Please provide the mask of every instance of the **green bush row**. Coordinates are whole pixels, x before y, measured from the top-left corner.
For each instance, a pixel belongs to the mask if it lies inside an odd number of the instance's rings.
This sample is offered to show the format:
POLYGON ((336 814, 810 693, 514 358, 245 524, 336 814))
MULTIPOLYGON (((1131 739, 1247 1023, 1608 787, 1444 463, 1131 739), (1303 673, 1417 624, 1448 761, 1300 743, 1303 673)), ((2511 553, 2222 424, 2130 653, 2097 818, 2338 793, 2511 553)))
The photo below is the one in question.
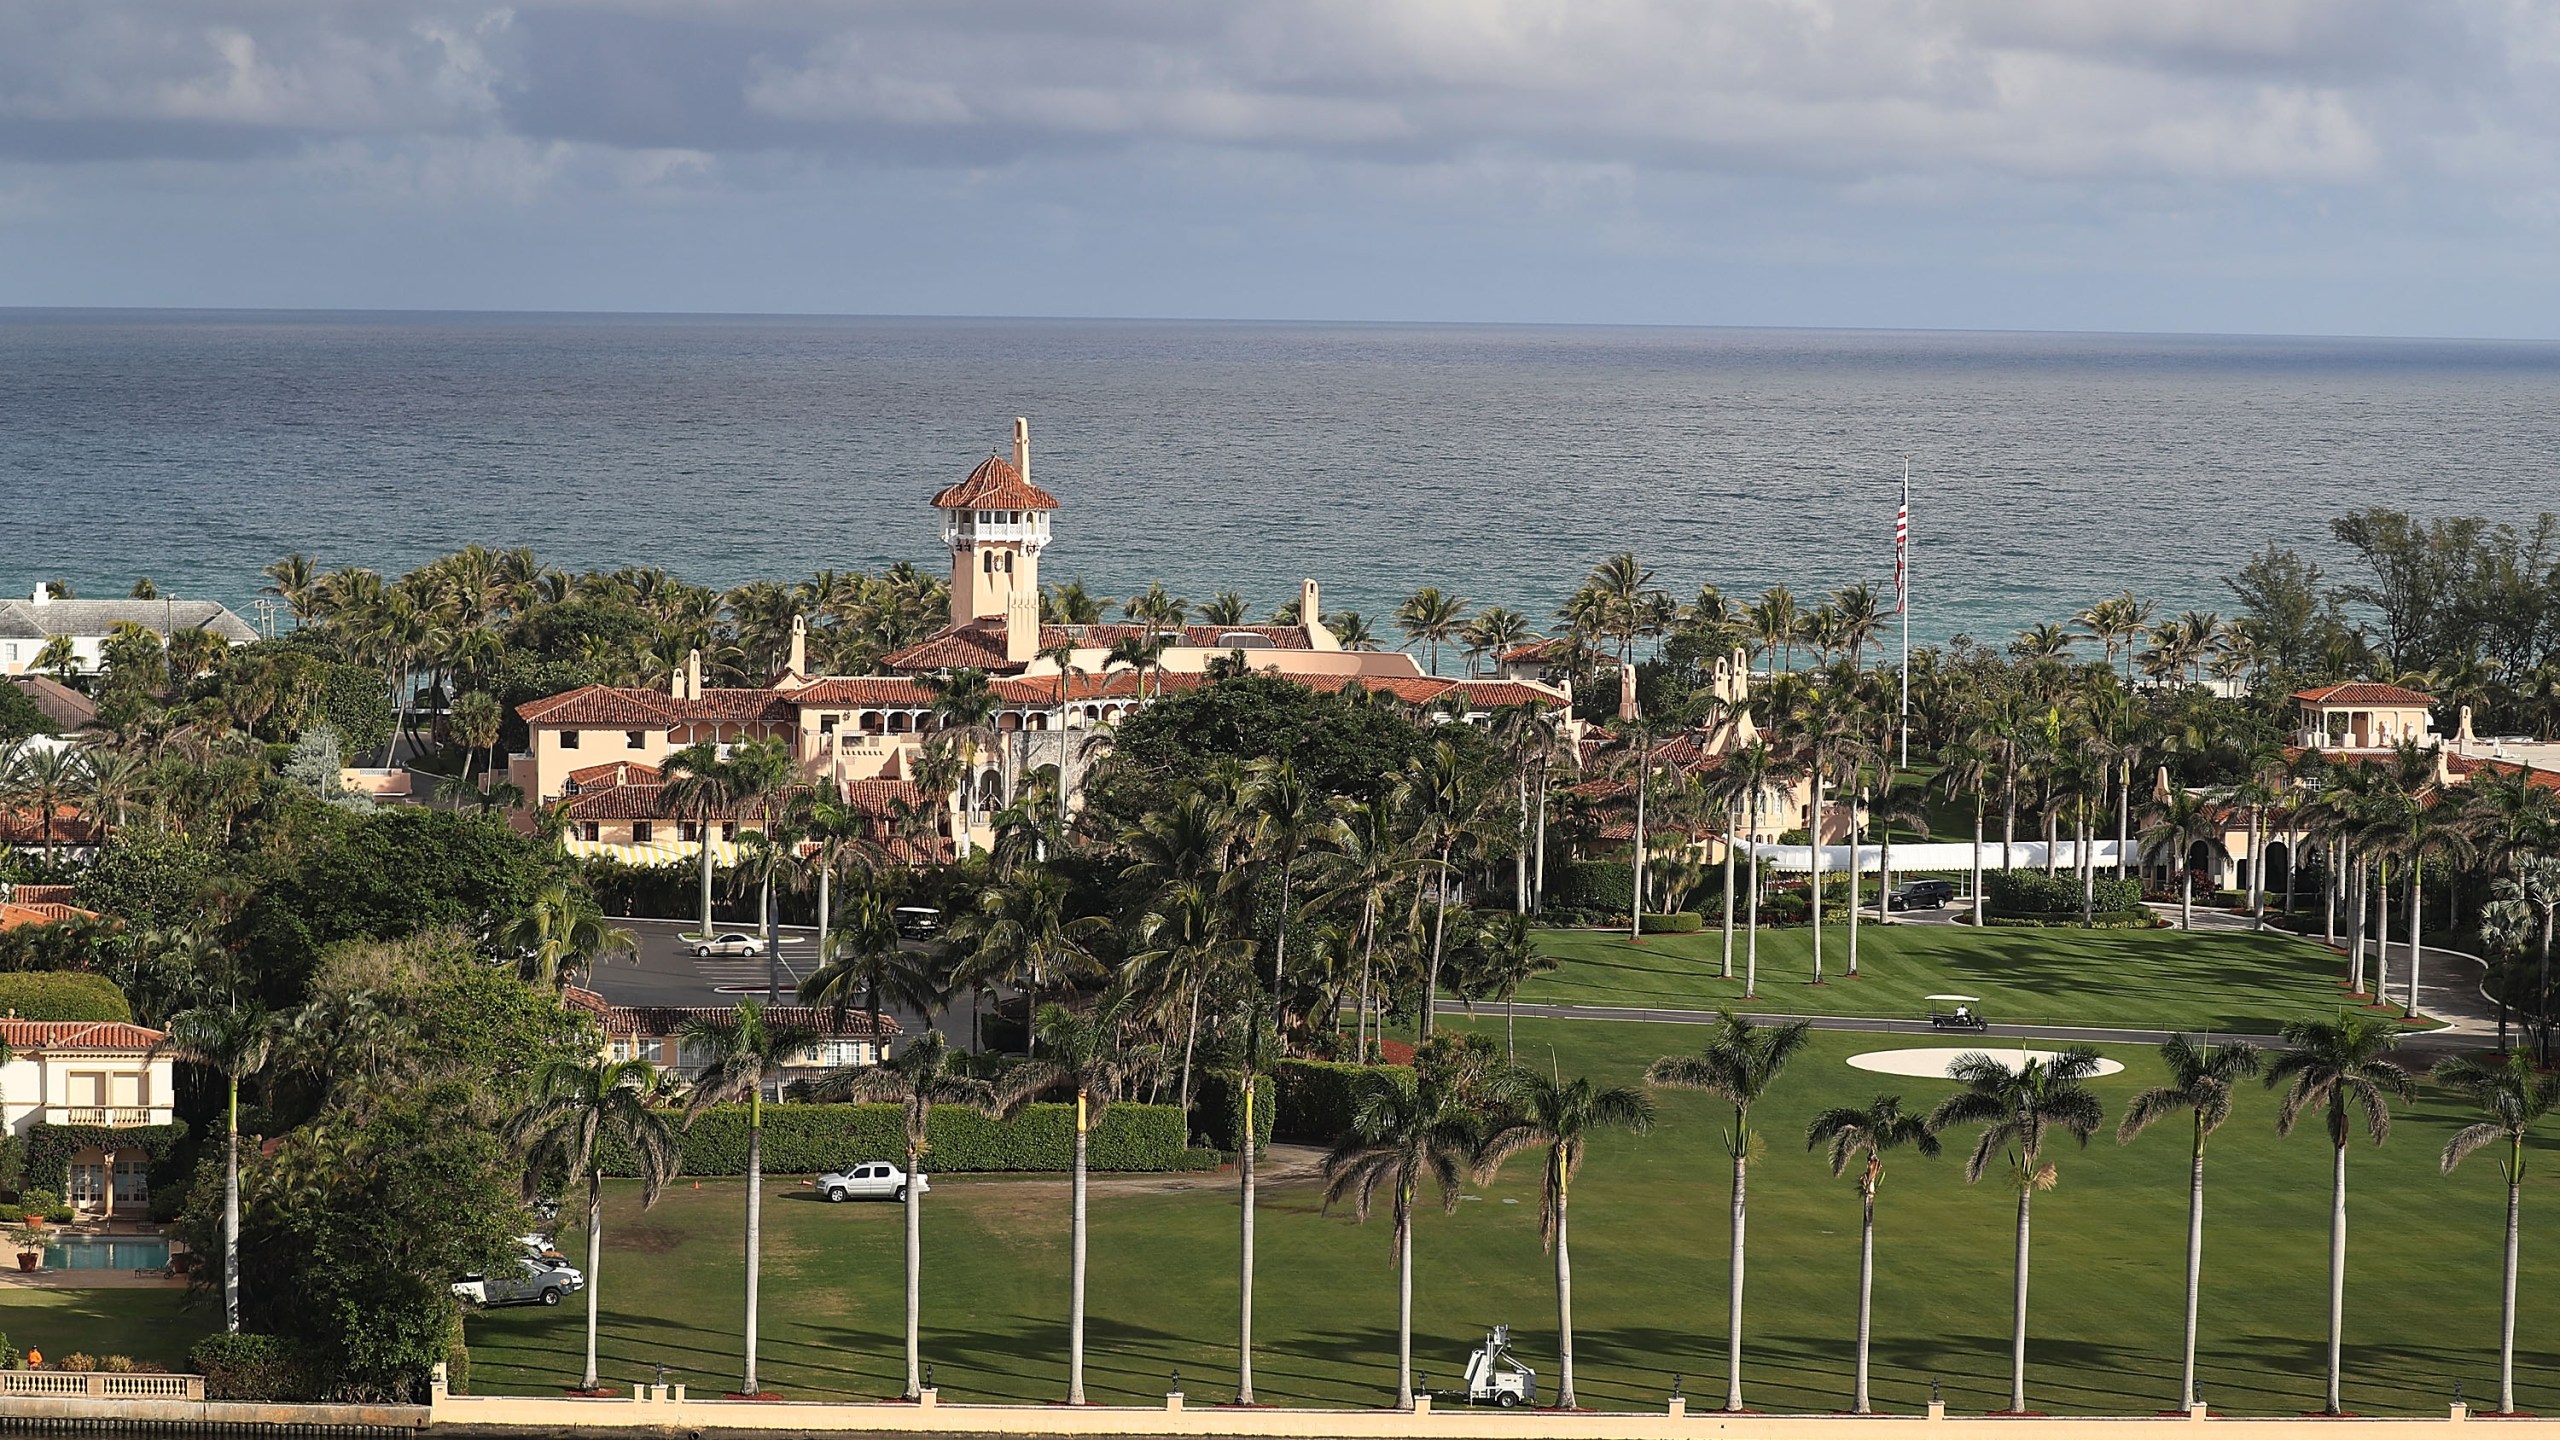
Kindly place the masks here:
POLYGON ((1632 864, 1613 861, 1576 861, 1550 867, 1544 903, 1560 909, 1598 911, 1623 915, 1632 909, 1634 889, 1632 864))
MULTIPOLYGON (((2034 870, 1986 871, 1983 885, 1991 913, 2024 916, 2078 915, 2082 907, 2082 887, 2078 877, 2066 871, 2050 875, 2034 870)), ((2094 882, 2094 910, 2106 913, 2123 913, 2141 908, 2140 886, 2136 880, 2098 876, 2094 882)))
MULTIPOLYGON (((1995 911, 1986 920, 1991 928, 2077 928, 2082 923, 2077 913, 2023 916, 2001 914, 1995 911)), ((2097 913, 2092 917, 2089 928, 2131 930, 2155 928, 2164 922, 2147 909, 2097 913)))
POLYGON ((1704 922, 1701 915, 1693 910, 1668 913, 1648 913, 1643 917, 1642 930, 1646 933, 1675 934, 1695 933, 1701 929, 1704 922))
POLYGON ((1279 1063, 1274 1073, 1277 1089, 1272 1137, 1292 1144, 1329 1145, 1350 1129, 1352 1111, 1362 1079, 1369 1074, 1383 1072, 1409 1085, 1413 1073, 1409 1067, 1290 1060, 1279 1063))
POLYGON ((204 1376, 207 1400, 260 1402, 314 1398, 320 1381, 310 1358, 296 1344, 280 1336, 242 1333, 216 1333, 199 1342, 189 1354, 189 1369, 204 1376))
MULTIPOLYGON (((1233 1151, 1242 1125, 1241 1092, 1230 1079, 1217 1073, 1198 1076, 1188 1123, 1194 1134, 1220 1149, 1233 1151)), ((1274 1136, 1278 1108, 1273 1077, 1264 1074, 1257 1082, 1258 1101, 1254 1117, 1257 1153, 1268 1146, 1274 1136)))
POLYGON ((105 975, 77 972, 31 972, 0 974, 0 1011, 19 1018, 38 1021, 129 1022, 134 1018, 124 993, 105 975))
MULTIPOLYGON (((1005 1122, 955 1107, 938 1107, 931 1115, 924 1167, 927 1174, 996 1171, 1061 1171, 1073 1165, 1074 1106, 1035 1103, 1005 1122)), ((904 1160, 903 1112, 895 1105, 810 1105, 785 1103, 764 1106, 763 1167, 768 1174, 817 1173, 869 1160, 904 1160)), ((1162 1172, 1191 1168, 1182 1114, 1171 1105, 1115 1104, 1088 1136, 1088 1166, 1101 1171, 1162 1172)), ((708 1109, 679 1132, 684 1174, 697 1177, 743 1175, 747 1169, 748 1109, 743 1105, 708 1109)), ((604 1165, 608 1174, 633 1175, 638 1169, 627 1147, 607 1145, 604 1165)))

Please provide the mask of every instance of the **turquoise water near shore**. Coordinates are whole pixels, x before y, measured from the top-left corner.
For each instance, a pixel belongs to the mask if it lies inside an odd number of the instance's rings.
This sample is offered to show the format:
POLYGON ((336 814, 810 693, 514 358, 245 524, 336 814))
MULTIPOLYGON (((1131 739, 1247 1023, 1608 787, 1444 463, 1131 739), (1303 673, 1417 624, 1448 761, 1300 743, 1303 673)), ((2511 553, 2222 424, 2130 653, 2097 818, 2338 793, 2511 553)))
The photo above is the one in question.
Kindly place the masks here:
POLYGON ((66 577, 82 594, 121 593, 136 574, 246 608, 264 563, 289 550, 393 572, 463 543, 526 544, 570 568, 655 565, 707 584, 940 558, 927 496, 1003 443, 1014 414, 1033 418, 1036 478, 1065 501, 1043 574, 1124 596, 1157 579, 1194 600, 1232 586, 1266 610, 1317 576, 1331 605, 1377 616, 1421 582, 1544 617, 1595 559, 1631 545, 1673 590, 1890 584, 1892 515, 1904 455, 1913 467, 1915 636, 2000 635, 2128 586, 2170 608, 2230 608, 2218 578, 2270 539, 2326 555, 2329 517, 2372 502, 2520 519, 2560 504, 2560 345, 2493 342, 1879 332, 962 320, 0 311, 0 593, 66 577))

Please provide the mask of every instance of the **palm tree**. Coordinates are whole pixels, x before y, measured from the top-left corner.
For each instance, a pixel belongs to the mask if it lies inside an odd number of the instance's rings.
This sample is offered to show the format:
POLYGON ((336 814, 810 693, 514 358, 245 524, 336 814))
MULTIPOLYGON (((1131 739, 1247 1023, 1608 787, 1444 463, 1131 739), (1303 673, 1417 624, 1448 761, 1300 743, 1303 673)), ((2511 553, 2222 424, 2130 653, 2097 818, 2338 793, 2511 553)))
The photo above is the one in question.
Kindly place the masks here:
POLYGON ((1490 1184, 1506 1159, 1527 1149, 1544 1148, 1540 1218, 1542 1242, 1553 1253, 1559 1325, 1559 1408, 1577 1409, 1573 1372, 1574 1340, 1568 1214, 1571 1183, 1580 1170, 1589 1138, 1607 1129, 1643 1134, 1651 1125, 1654 1109, 1642 1090, 1623 1086, 1600 1090, 1582 1076, 1570 1082, 1521 1068, 1510 1077, 1503 1096, 1506 1113, 1479 1142, 1473 1158, 1473 1178, 1478 1185, 1490 1184))
POLYGON ((1742 1327, 1745 1263, 1746 1175, 1753 1151, 1748 1114, 1790 1059, 1810 1038, 1810 1021, 1764 1027, 1726 1009, 1698 1056, 1663 1056, 1647 1068, 1648 1084, 1709 1091, 1732 1105, 1735 1117, 1726 1139, 1732 1164, 1728 1321, 1728 1412, 1742 1410, 1742 1327))
POLYGON ((169 1016, 160 1049, 186 1060, 205 1065, 223 1076, 226 1087, 224 1211, 224 1321, 226 1333, 237 1333, 239 1326, 239 1098, 242 1080, 263 1070, 270 1056, 277 1025, 265 1008, 235 998, 227 1003, 197 1007, 169 1016))
POLYGON ((1459 637, 1466 613, 1464 601, 1431 585, 1417 590, 1403 602, 1394 613, 1394 622, 1410 643, 1426 643, 1430 646, 1431 672, 1437 675, 1441 645, 1459 637))
POLYGON ((2206 796, 2183 785, 2166 783, 2164 770, 2162 787, 2155 793, 2152 808, 2152 824, 2142 837, 2144 845, 2167 847, 2180 875, 2180 929, 2192 930, 2193 867, 2190 856, 2194 845, 2217 832, 2219 823, 2206 796))
POLYGON ((638 1161, 643 1209, 652 1207, 681 1166, 681 1150, 670 1115, 648 1103, 656 1088, 656 1069, 644 1061, 552 1059, 543 1063, 534 1074, 531 1100, 507 1119, 501 1134, 525 1156, 524 1183, 528 1195, 564 1171, 571 1184, 583 1179, 587 1187, 586 1346, 581 1391, 592 1394, 600 1390, 597 1362, 598 1306, 601 1254, 603 1162, 609 1146, 626 1150, 638 1161))
POLYGON ((631 930, 614 926, 588 891, 563 883, 545 887, 501 934, 501 943, 517 952, 519 973, 528 983, 549 988, 563 987, 590 973, 595 962, 617 955, 636 956, 640 941, 631 930))
POLYGON ((83 752, 66 745, 21 747, 13 759, 1 751, 0 795, 34 809, 40 818, 47 867, 54 865, 57 851, 57 820, 60 809, 75 803, 84 794, 87 765, 83 752))
POLYGON ((2031 1203, 2033 1194, 2056 1185, 2059 1173, 2043 1154, 2050 1132, 2058 1129, 2078 1139, 2083 1146, 2103 1121, 2102 1102, 2080 1082, 2095 1073, 2100 1059, 2093 1049, 2073 1047, 2047 1057, 2031 1054, 2015 1067, 1980 1052, 1961 1055, 1949 1068, 1949 1076, 1968 1088, 1942 1101, 1930 1115, 1931 1129, 1942 1130, 1950 1124, 1981 1123, 1984 1128, 1966 1166, 1966 1183, 1975 1183, 2004 1151, 2018 1195, 2013 1302, 2011 1413, 2026 1412, 2025 1380, 2031 1203))
POLYGON ((1061 872, 1033 865, 998 881, 982 891, 976 907, 955 921, 947 935, 957 960, 955 979, 986 991, 1009 983, 1023 986, 1035 1016, 1043 984, 1075 982, 1100 968, 1089 945, 1109 930, 1111 921, 1101 916, 1068 917, 1073 888, 1061 872))
POLYGON ((2493 1142, 2504 1141, 2507 1152, 2499 1161, 2508 1189, 2503 1258, 2500 1358, 2500 1414, 2517 1413, 2513 1375, 2521 1188, 2525 1165, 2525 1142, 2532 1127, 2560 1103, 2560 1077, 2541 1073, 2525 1051, 2519 1048, 2494 1061, 2474 1056, 2449 1057, 2434 1067, 2431 1078, 2469 1098, 2488 1118, 2459 1130, 2446 1145, 2439 1163, 2448 1175, 2471 1153, 2493 1142))
POLYGON ((68 685, 82 667, 74 642, 69 635, 57 635, 50 638, 37 651, 30 663, 30 669, 49 673, 60 683, 68 685))
POLYGON ((749 1109, 745 1249, 744 1378, 741 1393, 750 1396, 760 1393, 757 1373, 760 1288, 763 1106, 768 1089, 778 1098, 786 1061, 817 1038, 817 1032, 807 1027, 770 1021, 764 1006, 751 999, 741 1001, 734 1015, 700 1016, 687 1020, 678 1033, 685 1055, 702 1057, 686 1104, 687 1126, 712 1106, 744 1100, 749 1109))
POLYGON ((1436 906, 1419 1023, 1420 1036, 1427 1040, 1434 1032, 1434 1016, 1454 858, 1471 839, 1488 797, 1478 777, 1451 743, 1435 740, 1431 754, 1412 759, 1397 791, 1413 818, 1412 841, 1414 851, 1434 857, 1436 906))
POLYGON ((1024 1080, 1072 1088, 1077 1098, 1071 1193, 1071 1237, 1069 1405, 1084 1405, 1085 1301, 1087 1278, 1087 1189, 1089 1136, 1125 1083, 1129 1071, 1119 1044, 1119 1016, 1109 1008, 1092 1015, 1081 1015, 1055 1003, 1041 1007, 1037 1030, 1048 1045, 1048 1053, 1025 1072, 1024 1080))
POLYGON ((811 847, 806 864, 816 883, 816 951, 822 963, 828 954, 834 908, 833 883, 837 872, 857 867, 866 874, 876 874, 886 858, 880 845, 870 837, 870 819, 859 809, 845 800, 833 776, 822 776, 812 785, 804 813, 800 816, 803 838, 811 847))
POLYGON ((1351 909, 1360 950, 1360 973, 1355 1022, 1355 1059, 1360 1063, 1368 1063, 1371 980, 1377 938, 1386 903, 1416 870, 1418 864, 1398 826, 1391 798, 1381 793, 1364 805, 1346 798, 1336 800, 1337 816, 1322 859, 1327 887, 1310 900, 1310 908, 1325 910, 1351 909))
POLYGON ((893 897, 876 883, 864 885, 849 896, 819 956, 820 966, 801 981, 796 996, 803 1004, 828 1006, 838 1022, 859 1000, 875 1046, 881 1041, 884 1000, 930 1016, 948 997, 927 955, 903 949, 896 929, 893 897))
POLYGON ((2336 1022, 2302 1020, 2286 1023, 2280 1034, 2288 1047, 2266 1070, 2267 1086, 2284 1089, 2277 1118, 2278 1135, 2288 1137, 2301 1117, 2315 1107, 2325 1107, 2327 1132, 2334 1151, 2330 1243, 2330 1291, 2326 1414, 2341 1414, 2341 1355, 2347 1233, 2346 1181, 2348 1144, 2353 1137, 2352 1111, 2361 1111, 2365 1131, 2377 1147, 2389 1136, 2391 1121, 2389 1099, 2411 1097, 2413 1086, 2408 1072, 2385 1057, 2396 1043, 2396 1027, 2384 1018, 2355 1011, 2343 1011, 2336 1022))
POLYGON ((1367 1221, 1376 1191, 1383 1185, 1390 1191, 1393 1228, 1391 1246, 1398 1277, 1398 1357, 1397 1408, 1411 1409, 1414 1401, 1412 1357, 1412 1214, 1417 1191, 1426 1182, 1437 1185, 1445 1211, 1455 1211, 1461 1167, 1476 1152, 1475 1128, 1437 1076, 1418 1075, 1410 1088, 1388 1075, 1374 1071, 1361 1075, 1348 1130, 1323 1159, 1326 1209, 1348 1196, 1356 1221, 1367 1221))
POLYGON ((2171 1078, 2169 1084, 2145 1089, 2130 1102, 2117 1131, 2119 1144, 2128 1144, 2145 1129, 2179 1111, 2188 1111, 2192 1121, 2189 1208, 2182 1366, 2181 1407, 2191 1409, 2200 1403, 2196 1371, 2196 1349, 2203 1240, 2205 1149, 2208 1137, 2229 1117, 2235 1081, 2258 1073, 2261 1058, 2256 1048, 2243 1040, 2199 1047, 2184 1034, 2175 1034, 2159 1048, 2171 1078))
MULTIPOLYGON (((1746 894, 1745 999, 1757 997, 1757 919, 1760 890, 1760 863, 1756 839, 1765 796, 1793 775, 1793 767, 1783 762, 1766 742, 1755 740, 1727 753, 1719 772, 1719 782, 1728 797, 1737 797, 1747 820, 1741 837, 1749 846, 1750 870, 1746 894)), ((1728 855, 1736 842, 1734 835, 1727 834, 1728 855)), ((1726 971, 1730 974, 1729 926, 1726 971)), ((1732 909, 1728 884, 1727 916, 1732 909)))
POLYGON ((697 828, 700 847, 700 930, 705 939, 713 933, 713 839, 717 817, 733 808, 737 801, 737 776, 732 764, 721 756, 718 745, 699 741, 672 752, 662 765, 662 799, 672 813, 689 816, 697 828))
POLYGON ((909 1181, 899 1189, 905 1220, 906 1329, 906 1399, 918 1398, 922 1391, 920 1347, 921 1245, 921 1162, 928 1146, 930 1115, 936 1106, 957 1106, 998 1118, 1008 1116, 1033 1093, 1013 1080, 1000 1083, 963 1074, 954 1067, 948 1043, 939 1032, 927 1030, 875 1065, 838 1068, 810 1084, 811 1099, 899 1104, 902 1108, 905 1148, 903 1169, 909 1181))
POLYGON ((1926 1158, 1940 1154, 1940 1143, 1925 1117, 1904 1112, 1896 1095, 1878 1095, 1866 1108, 1836 1107, 1823 1111, 1807 1126, 1807 1150, 1825 1147, 1833 1176, 1844 1174, 1851 1159, 1864 1156, 1859 1183, 1862 1211, 1854 1399, 1853 1413, 1870 1414, 1869 1376, 1874 1248, 1875 1199, 1883 1171, 1883 1153, 1908 1145, 1926 1158))
POLYGON ((1322 841, 1327 818, 1325 800, 1317 787, 1309 784, 1286 756, 1261 758, 1251 763, 1244 802, 1250 838, 1266 866, 1277 869, 1279 918, 1274 930, 1272 982, 1275 1002, 1283 1003, 1288 934, 1293 913, 1296 867, 1307 848, 1322 841))

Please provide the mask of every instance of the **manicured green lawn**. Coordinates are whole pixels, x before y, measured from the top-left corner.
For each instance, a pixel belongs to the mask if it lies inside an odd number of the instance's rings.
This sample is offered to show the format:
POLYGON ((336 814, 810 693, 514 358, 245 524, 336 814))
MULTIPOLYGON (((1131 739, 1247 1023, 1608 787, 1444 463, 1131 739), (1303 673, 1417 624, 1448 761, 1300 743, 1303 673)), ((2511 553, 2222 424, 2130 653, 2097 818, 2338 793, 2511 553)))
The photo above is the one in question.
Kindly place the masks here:
MULTIPOLYGON (((1724 1108, 1696 1093, 1664 1093, 1654 1134, 1602 1140, 1577 1187, 1573 1225, 1582 1401, 1604 1409, 1658 1406, 1677 1373, 1693 1398, 1721 1397, 1725 1266, 1724 1108)), ((2476 1402, 2493 1394, 2501 1182, 2486 1158, 2446 1179, 2435 1157, 2460 1115, 2436 1096, 2404 1115, 2387 1146, 2354 1151, 2347 1400, 2358 1411, 2437 1412, 2459 1378, 2476 1402)), ((2061 1184, 2036 1200, 2030 1402, 2052 1412, 2147 1414, 2174 1405, 2187 1137, 2175 1124, 2122 1149, 2110 1137, 2058 1154, 2061 1184)), ((1848 1399, 1857 1196, 1802 1149, 1802 1126, 1816 1110, 1893 1090, 1922 1107, 1952 1087, 1849 1070, 1845 1058, 1888 1041, 1824 1033, 1797 1060, 1756 1120, 1768 1148, 1752 1175, 1747 1401, 1765 1410, 1835 1410, 1848 1399)), ((2203 1352, 2205 1395, 2226 1412, 2287 1414, 2317 1408, 2324 1323, 2328 1153, 2314 1130, 2278 1141, 2271 1098, 2252 1089, 2214 1146, 2203 1352)), ((1997 1176, 1965 1186, 1954 1136, 1947 1158, 1893 1157, 1880 1206, 1875 1392, 1887 1409, 1917 1410, 1935 1377, 1960 1413, 2005 1403, 2013 1193, 1997 1176)), ((1058 1178, 952 1178, 927 1201, 925 1347, 947 1399, 1055 1400, 1064 1390, 1065 1186, 1058 1178)), ((1094 1202, 1091 1386, 1097 1401, 1152 1401, 1177 1366, 1194 1401, 1226 1398, 1232 1384, 1235 1210, 1232 1187, 1168 1195, 1098 1187, 1094 1202)), ((894 1394, 901 1380, 899 1210, 888 1204, 825 1206, 778 1181, 766 1209, 765 1383, 794 1396, 894 1394)), ((1378 1404, 1393 1388, 1393 1281, 1386 1225, 1323 1216, 1312 1186, 1266 1186, 1261 1210, 1258 1374, 1265 1403, 1378 1404)), ((630 1186, 614 1188, 601 1292, 606 1379, 625 1386, 663 1362, 701 1394, 734 1388, 739 1340, 739 1185, 681 1183, 645 1217, 630 1186)), ((1550 1264, 1537 1239, 1533 1164, 1523 1163, 1450 1216, 1427 1210, 1417 1243, 1417 1360, 1429 1384, 1449 1386, 1486 1324, 1505 1321, 1550 1388, 1555 1337, 1550 1264)), ((476 1385, 485 1390, 541 1391, 576 1381, 583 1313, 576 1305, 492 1312, 471 1321, 476 1385)), ((2546 1153, 2528 1189, 2520 1380, 2527 1409, 2560 1410, 2560 1250, 2538 1240, 2560 1216, 2546 1153)), ((1695 1027, 1522 1021, 1521 1060, 1627 1081, 1657 1054, 1698 1043, 1695 1027)), ((2097 1083, 2112 1116, 2158 1068, 2139 1048, 2114 1052, 2131 1070, 2097 1083)))
POLYGON ((192 1347, 220 1323, 219 1307, 184 1309, 188 1291, 175 1288, 68 1288, 0 1285, 0 1331, 17 1350, 38 1349, 50 1363, 77 1351, 99 1358, 115 1353, 181 1370, 192 1347))
POLYGON ((1859 976, 1847 977, 1847 928, 1825 926, 1825 985, 1811 985, 1811 928, 1760 931, 1758 1002, 1743 1002, 1745 931, 1736 929, 1734 980, 1720 979, 1721 931, 1649 937, 1635 945, 1621 932, 1541 931, 1537 944, 1563 963, 1521 989, 1520 1000, 1552 1003, 1706 1009, 1724 1006, 1769 1013, 1922 1017, 1934 992, 1980 996, 1979 1010, 1994 1021, 2271 1033, 2288 1019, 2337 1013, 2344 962, 2302 940, 2223 932, 2008 929, 1905 923, 1860 927, 1859 976))

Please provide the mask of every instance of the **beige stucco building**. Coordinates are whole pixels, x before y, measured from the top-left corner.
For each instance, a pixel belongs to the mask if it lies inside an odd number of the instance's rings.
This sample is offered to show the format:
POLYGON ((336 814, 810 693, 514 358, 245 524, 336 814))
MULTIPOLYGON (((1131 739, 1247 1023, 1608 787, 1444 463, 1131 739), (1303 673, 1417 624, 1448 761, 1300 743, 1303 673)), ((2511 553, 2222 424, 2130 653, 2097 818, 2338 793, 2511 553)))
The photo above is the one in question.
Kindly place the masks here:
MULTIPOLYGON (((826 676, 808 674, 804 623, 797 623, 782 671, 763 687, 705 687, 698 655, 661 688, 591 686, 518 706, 530 739, 508 774, 534 807, 564 801, 572 852, 609 854, 633 863, 663 863, 696 855, 700 833, 665 804, 660 770, 670 753, 692 744, 780 739, 807 781, 829 778, 874 827, 874 838, 908 860, 926 860, 988 842, 994 817, 1023 770, 1064 760, 1072 768, 1086 749, 1077 739, 1109 728, 1157 696, 1199 685, 1222 659, 1319 687, 1381 690, 1441 721, 1484 723, 1501 707, 1530 704, 1569 708, 1568 692, 1532 678, 1454 679, 1427 674, 1410 653, 1347 650, 1324 625, 1318 582, 1302 581, 1294 624, 1052 624, 1041 621, 1039 568, 1061 502, 1031 482, 1029 423, 1017 419, 1009 457, 992 456, 933 497, 949 559, 949 621, 941 630, 886 658, 878 675, 826 676), (964 670, 984 672, 998 706, 990 722, 998 741, 947 794, 928 796, 915 784, 915 761, 939 725, 929 678, 964 670), (1144 671, 1111 655, 1131 640, 1159 647, 1144 671), (928 836, 911 819, 920 812, 931 817, 928 836)), ((731 863, 739 827, 756 828, 753 815, 720 820, 714 858, 731 863)))

